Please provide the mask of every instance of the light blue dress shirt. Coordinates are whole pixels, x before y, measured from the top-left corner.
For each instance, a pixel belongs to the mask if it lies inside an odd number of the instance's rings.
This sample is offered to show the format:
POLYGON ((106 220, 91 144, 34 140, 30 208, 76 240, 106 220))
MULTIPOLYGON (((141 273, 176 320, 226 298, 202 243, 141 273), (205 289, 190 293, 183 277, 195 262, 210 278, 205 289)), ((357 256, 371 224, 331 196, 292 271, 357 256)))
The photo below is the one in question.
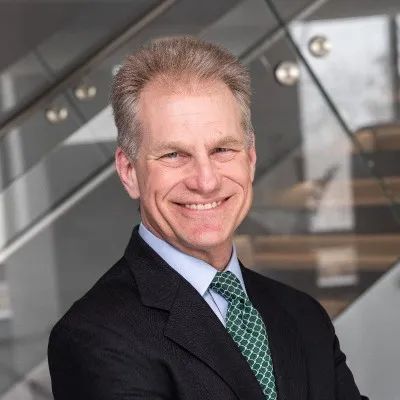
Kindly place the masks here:
MULTIPOLYGON (((139 227, 139 233, 146 243, 177 272, 192 285, 208 304, 225 327, 226 315, 227 315, 228 303, 224 298, 209 287, 217 272, 215 268, 203 261, 186 254, 175 248, 166 242, 158 238, 141 223, 139 227)), ((224 271, 230 271, 235 274, 245 291, 245 287, 239 263, 237 257, 235 248, 233 245, 233 251, 229 263, 224 271)))

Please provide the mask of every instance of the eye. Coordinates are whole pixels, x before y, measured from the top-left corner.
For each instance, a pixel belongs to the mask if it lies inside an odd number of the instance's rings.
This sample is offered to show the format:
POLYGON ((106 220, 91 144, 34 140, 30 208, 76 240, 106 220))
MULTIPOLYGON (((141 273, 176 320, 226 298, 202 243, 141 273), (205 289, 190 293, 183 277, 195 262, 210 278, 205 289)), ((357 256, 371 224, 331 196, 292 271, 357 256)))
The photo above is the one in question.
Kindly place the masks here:
POLYGON ((223 153, 231 151, 231 149, 225 148, 216 148, 215 151, 217 153, 223 153))
POLYGON ((232 160, 235 156, 237 152, 238 151, 231 148, 225 148, 219 147, 214 149, 211 155, 216 161, 221 162, 228 162, 232 160))
POLYGON ((162 158, 173 159, 178 157, 178 152, 172 152, 167 154, 166 154, 161 157, 162 158))

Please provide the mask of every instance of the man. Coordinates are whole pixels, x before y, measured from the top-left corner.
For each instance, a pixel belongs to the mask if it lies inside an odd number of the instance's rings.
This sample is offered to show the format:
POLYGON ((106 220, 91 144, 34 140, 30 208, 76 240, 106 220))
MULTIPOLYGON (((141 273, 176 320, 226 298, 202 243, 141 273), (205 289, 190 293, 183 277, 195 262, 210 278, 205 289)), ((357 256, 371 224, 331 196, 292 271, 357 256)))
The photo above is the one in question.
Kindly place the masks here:
POLYGON ((128 58, 117 75, 112 90, 112 102, 118 133, 118 148, 115 155, 117 171, 124 187, 133 199, 140 199, 141 226, 135 228, 123 258, 106 273, 85 296, 75 303, 52 331, 49 344, 49 363, 55 400, 211 399, 272 400, 355 400, 361 398, 341 351, 330 320, 320 305, 309 296, 248 270, 238 262, 232 240, 235 230, 245 217, 251 204, 256 155, 250 112, 250 78, 246 71, 231 54, 215 46, 190 37, 156 39, 128 58))

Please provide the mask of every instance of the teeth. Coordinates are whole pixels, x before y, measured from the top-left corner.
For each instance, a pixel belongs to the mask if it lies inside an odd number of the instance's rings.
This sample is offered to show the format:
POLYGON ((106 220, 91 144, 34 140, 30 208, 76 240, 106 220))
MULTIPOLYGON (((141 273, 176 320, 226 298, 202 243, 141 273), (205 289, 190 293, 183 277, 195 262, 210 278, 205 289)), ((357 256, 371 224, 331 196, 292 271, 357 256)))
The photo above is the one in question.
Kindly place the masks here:
POLYGON ((220 202, 216 202, 204 204, 185 204, 185 208, 187 208, 195 210, 204 210, 211 209, 216 207, 222 203, 222 201, 218 201, 220 202))

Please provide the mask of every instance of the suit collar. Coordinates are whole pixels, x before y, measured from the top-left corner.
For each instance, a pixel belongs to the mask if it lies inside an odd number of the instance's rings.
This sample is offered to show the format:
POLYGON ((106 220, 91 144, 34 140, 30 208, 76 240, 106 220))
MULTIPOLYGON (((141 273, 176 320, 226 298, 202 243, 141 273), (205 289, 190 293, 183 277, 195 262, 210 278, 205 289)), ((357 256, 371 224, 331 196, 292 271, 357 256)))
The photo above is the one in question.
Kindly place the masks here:
POLYGON ((168 311, 172 308, 177 290, 182 279, 178 273, 168 266, 165 262, 140 236, 138 232, 138 226, 136 226, 133 231, 124 255, 134 276, 138 289, 142 303, 147 306, 168 311))
POLYGON ((307 374, 306 361, 303 346, 294 320, 281 305, 278 298, 274 296, 270 280, 255 273, 241 266, 244 279, 250 300, 260 313, 264 321, 268 335, 270 348, 273 362, 275 378, 278 395, 278 400, 307 400, 307 374))
POLYGON ((161 258, 140 236, 136 227, 125 252, 125 256, 135 279, 143 305, 150 307, 169 311, 170 315, 164 331, 165 336, 180 346, 214 370, 231 388, 241 400, 263 400, 264 396, 260 387, 246 360, 237 347, 233 340, 212 310, 199 293, 161 258))

